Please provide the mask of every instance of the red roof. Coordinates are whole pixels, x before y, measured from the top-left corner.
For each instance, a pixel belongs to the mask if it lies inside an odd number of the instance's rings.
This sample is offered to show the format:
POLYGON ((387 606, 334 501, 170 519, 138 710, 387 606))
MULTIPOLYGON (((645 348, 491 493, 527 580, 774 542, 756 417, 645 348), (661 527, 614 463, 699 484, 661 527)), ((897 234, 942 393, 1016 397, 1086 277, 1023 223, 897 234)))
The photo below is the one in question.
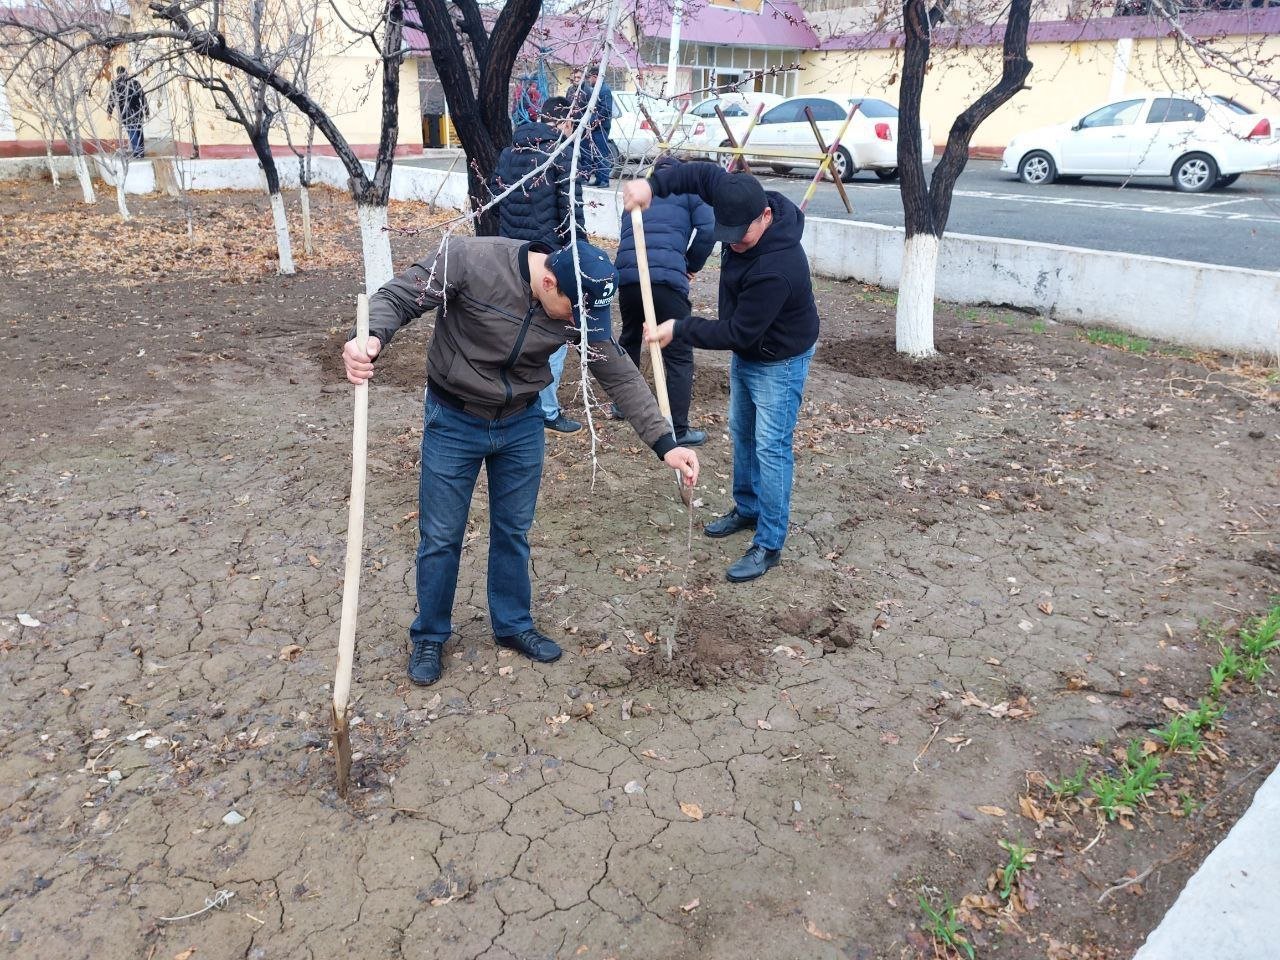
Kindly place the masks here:
MULTIPOLYGON (((763 0, 758 13, 713 4, 705 0, 684 0, 680 43, 696 42, 730 46, 772 48, 813 49, 818 46, 818 38, 798 4, 792 0, 763 0)), ((672 7, 670 0, 636 0, 635 15, 641 34, 647 38, 669 39, 671 31, 672 7)))

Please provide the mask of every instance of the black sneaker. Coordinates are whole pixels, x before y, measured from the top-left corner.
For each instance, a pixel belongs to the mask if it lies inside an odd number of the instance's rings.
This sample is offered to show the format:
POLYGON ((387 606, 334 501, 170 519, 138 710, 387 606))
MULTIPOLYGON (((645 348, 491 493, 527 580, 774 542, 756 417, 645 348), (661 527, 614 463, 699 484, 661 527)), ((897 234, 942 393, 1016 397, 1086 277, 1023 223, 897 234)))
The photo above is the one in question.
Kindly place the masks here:
POLYGON ((442 656, 443 644, 432 641, 416 641, 413 645, 408 667, 408 676, 416 685, 427 686, 433 684, 440 678, 442 671, 442 656))
POLYGON ((734 508, 728 513, 706 524, 704 528, 704 534, 711 538, 723 538, 743 530, 757 528, 757 517, 744 517, 734 508))
POLYGON ((707 438, 707 432, 695 429, 689 429, 677 435, 675 439, 678 445, 684 447, 696 447, 705 443, 707 438))
POLYGON ((496 636, 495 639, 498 646, 514 650, 531 659, 543 663, 552 663, 562 656, 562 649, 553 641, 535 629, 530 629, 514 636, 496 636))
POLYGON ((553 419, 544 419, 544 424, 547 429, 556 432, 567 434, 575 433, 582 429, 582 424, 575 420, 569 418, 562 413, 553 419))
POLYGON ((757 545, 753 544, 742 558, 730 566, 726 573, 727 580, 736 583, 751 581, 761 576, 771 568, 779 563, 781 558, 781 550, 770 550, 757 545))
POLYGON ((609 415, 609 419, 614 420, 624 420, 625 416, 619 406, 615 403, 610 404, 609 415))

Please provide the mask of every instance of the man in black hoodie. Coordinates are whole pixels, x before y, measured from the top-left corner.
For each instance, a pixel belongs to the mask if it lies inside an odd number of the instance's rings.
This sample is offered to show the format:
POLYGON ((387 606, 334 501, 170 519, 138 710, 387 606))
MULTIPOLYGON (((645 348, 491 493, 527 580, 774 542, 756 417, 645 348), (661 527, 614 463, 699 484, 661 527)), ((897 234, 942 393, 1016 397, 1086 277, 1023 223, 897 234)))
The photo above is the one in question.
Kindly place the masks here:
POLYGON ((728 568, 727 577, 732 583, 754 580, 779 562, 788 527, 794 462, 792 442, 806 378, 818 335, 819 324, 807 258, 800 244, 805 216, 787 197, 766 190, 748 173, 729 174, 716 163, 702 162, 663 168, 647 180, 629 180, 624 191, 624 208, 647 209, 653 197, 693 193, 712 205, 716 221, 714 237, 723 244, 717 319, 693 317, 667 319, 645 337, 663 347, 675 340, 694 347, 733 351, 730 370, 730 428, 733 444, 733 509, 705 526, 706 536, 724 537, 748 528, 756 531, 746 555, 728 568))

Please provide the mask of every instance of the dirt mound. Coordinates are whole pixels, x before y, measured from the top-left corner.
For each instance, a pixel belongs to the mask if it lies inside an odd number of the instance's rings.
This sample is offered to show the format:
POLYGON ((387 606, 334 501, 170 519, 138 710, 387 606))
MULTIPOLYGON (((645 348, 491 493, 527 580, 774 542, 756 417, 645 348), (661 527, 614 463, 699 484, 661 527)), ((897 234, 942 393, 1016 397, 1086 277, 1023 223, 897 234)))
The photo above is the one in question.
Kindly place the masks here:
MULTIPOLYGON (((396 336, 385 357, 378 359, 374 382, 381 385, 398 387, 420 393, 426 384, 426 357, 425 344, 428 324, 418 321, 412 329, 396 336)), ((319 364, 323 385, 345 384, 345 375, 341 357, 343 346, 348 338, 348 331, 343 329, 324 338, 314 340, 310 352, 311 358, 319 364)))
POLYGON ((665 640, 661 641, 646 655, 633 657, 626 662, 633 682, 643 685, 656 681, 687 688, 703 688, 737 680, 758 681, 762 676, 767 659, 758 624, 733 609, 713 604, 693 610, 686 609, 678 624, 672 661, 666 659, 665 640))
POLYGON ((1251 562, 1273 573, 1280 574, 1280 551, 1272 550, 1258 550, 1252 557, 1251 562))
POLYGON ((894 339, 890 337, 857 338, 821 343, 815 356, 816 360, 840 372, 863 378, 893 380, 935 389, 948 385, 969 384, 982 386, 988 383, 991 376, 1012 374, 1016 368, 1004 351, 997 351, 986 341, 954 338, 943 339, 937 343, 939 355, 930 359, 917 361, 897 352, 894 339))

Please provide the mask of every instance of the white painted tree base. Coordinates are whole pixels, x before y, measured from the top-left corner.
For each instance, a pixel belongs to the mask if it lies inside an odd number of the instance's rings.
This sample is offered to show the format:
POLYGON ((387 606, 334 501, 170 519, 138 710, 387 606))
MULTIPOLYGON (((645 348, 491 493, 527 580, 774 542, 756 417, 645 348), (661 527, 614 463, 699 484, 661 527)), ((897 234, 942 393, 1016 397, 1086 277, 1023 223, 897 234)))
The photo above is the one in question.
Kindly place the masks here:
POLYGON ((60 177, 56 167, 51 149, 46 144, 46 160, 52 182, 52 186, 56 191, 60 186, 60 177))
POLYGON ((270 196, 271 205, 278 252, 278 273, 282 275, 291 275, 296 272, 293 260, 288 222, 282 197, 278 192, 270 196))
POLYGON ((386 228, 388 223, 386 206, 357 204, 357 215, 361 236, 363 260, 367 293, 371 295, 394 276, 389 234, 386 228))
POLYGON ((920 359, 936 355, 934 340, 934 301, 939 241, 933 234, 925 233, 906 237, 896 315, 896 347, 898 352, 920 359))
POLYGON ((126 202, 125 181, 125 175, 121 173, 115 177, 116 195, 119 212, 122 218, 127 221, 131 219, 131 215, 126 202))
POLYGON ((96 203, 96 194, 88 166, 83 154, 77 154, 74 159, 75 171, 82 190, 83 202, 91 205, 96 203))
POLYGON ((311 214, 309 196, 309 188, 305 185, 300 185, 299 194, 302 216, 304 251, 308 257, 313 254, 311 214))

